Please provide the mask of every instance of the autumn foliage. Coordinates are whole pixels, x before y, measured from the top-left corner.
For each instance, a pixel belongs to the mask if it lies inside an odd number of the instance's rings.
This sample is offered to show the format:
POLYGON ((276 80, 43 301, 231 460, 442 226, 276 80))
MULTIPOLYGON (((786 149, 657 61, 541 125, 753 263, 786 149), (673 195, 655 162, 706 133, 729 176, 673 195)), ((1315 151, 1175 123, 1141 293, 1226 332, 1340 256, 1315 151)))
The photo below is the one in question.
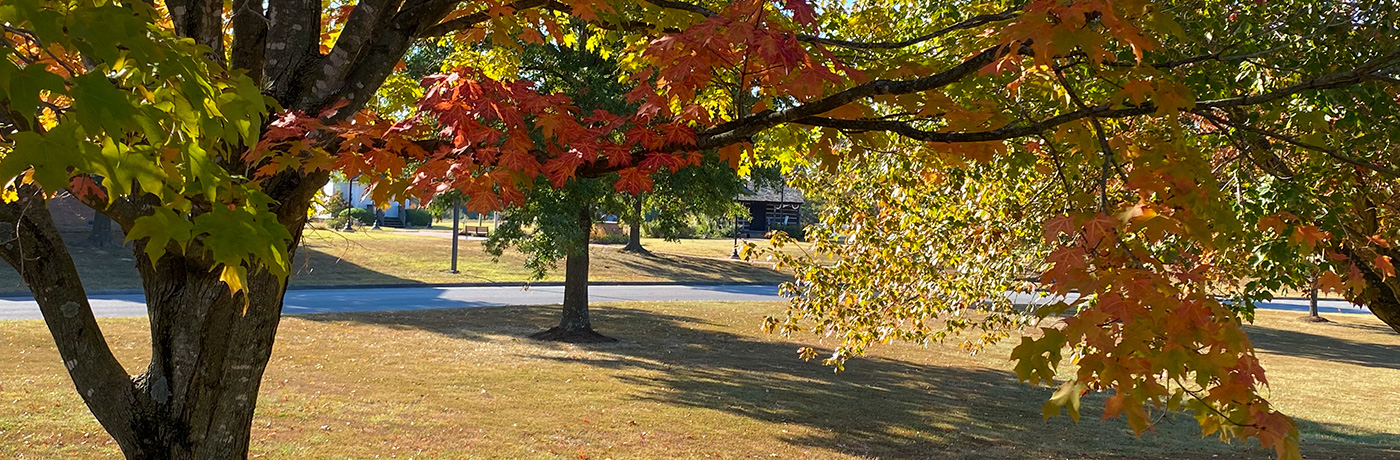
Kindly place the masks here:
POLYGON ((0 43, 1 173, 14 206, 68 191, 123 225, 153 268, 177 254, 185 271, 213 270, 249 310, 250 282, 283 279, 313 191, 334 171, 368 184, 376 203, 460 191, 478 211, 519 203, 540 174, 556 187, 576 178, 616 174, 618 191, 647 191, 654 173, 695 164, 710 150, 740 168, 762 163, 785 166, 810 191, 836 204, 809 233, 835 262, 772 253, 797 272, 790 315, 768 325, 786 333, 806 327, 842 340, 827 362, 836 365, 878 342, 946 340, 967 332, 969 349, 1029 330, 1013 353, 1021 380, 1059 386, 1044 413, 1078 416, 1079 398, 1088 391, 1110 391, 1105 417, 1122 416, 1139 434, 1151 428, 1151 410, 1192 410, 1206 433, 1256 439, 1285 457, 1298 456, 1297 429, 1261 396, 1268 382, 1244 331, 1255 301, 1313 282, 1358 300, 1400 331, 1400 284, 1394 268, 1396 152, 1397 8, 1390 2, 1213 2, 1122 0, 998 2, 582 1, 363 2, 302 11, 291 2, 233 2, 267 22, 279 17, 262 9, 314 14, 310 41, 288 51, 285 39, 301 30, 263 24, 240 12, 228 16, 232 37, 185 16, 202 4, 205 22, 224 21, 222 3, 64 3, 18 0, 0 6, 5 42, 0 43), (568 94, 544 94, 501 58, 524 43, 579 41, 576 25, 609 39, 586 45, 615 53, 630 76, 632 113, 582 112, 568 94), (420 97, 388 114, 364 110, 411 44, 445 42, 472 61, 419 81, 420 97), (1040 298, 1027 308, 1006 292, 1040 298))

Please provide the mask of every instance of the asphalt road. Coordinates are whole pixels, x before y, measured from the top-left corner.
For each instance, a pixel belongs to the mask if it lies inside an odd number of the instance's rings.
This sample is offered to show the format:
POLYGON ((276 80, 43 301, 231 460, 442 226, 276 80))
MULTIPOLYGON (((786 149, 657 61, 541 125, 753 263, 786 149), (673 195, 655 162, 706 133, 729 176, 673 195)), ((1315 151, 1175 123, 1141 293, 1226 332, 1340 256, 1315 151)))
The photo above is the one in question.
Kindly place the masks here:
MULTIPOLYGON (((339 312, 409 310, 496 306, 557 304, 562 302, 563 286, 534 286, 527 289, 518 286, 494 287, 412 287, 390 288, 316 289, 290 290, 286 297, 284 309, 285 314, 305 314, 339 312)), ((776 286, 766 285, 595 285, 590 288, 590 300, 598 302, 641 301, 782 301, 776 286)), ((90 296, 95 314, 100 317, 125 317, 144 316, 146 312, 143 295, 138 294, 90 296)), ((0 320, 41 319, 37 304, 30 298, 0 298, 0 320)), ((1365 309, 1340 300, 1325 300, 1320 302, 1320 311, 1324 313, 1367 313, 1365 309)), ((1263 308, 1283 310, 1306 311, 1308 302, 1303 300, 1282 299, 1259 305, 1263 308)), ((1020 304, 1030 300, 1028 296, 1014 299, 1020 304)))
MULTIPOLYGON (((303 314, 341 312, 406 310, 521 305, 562 304, 564 287, 560 286, 533 286, 527 289, 517 286, 494 286, 490 287, 421 287, 288 290, 284 304, 284 314, 303 314)), ((596 285, 589 288, 590 300, 597 302, 638 301, 781 301, 776 286, 766 285, 596 285)), ((147 315, 143 295, 137 294, 93 295, 90 299, 95 315, 101 317, 126 317, 147 315)), ((0 298, 0 320, 29 319, 41 318, 37 304, 30 298, 0 298)))

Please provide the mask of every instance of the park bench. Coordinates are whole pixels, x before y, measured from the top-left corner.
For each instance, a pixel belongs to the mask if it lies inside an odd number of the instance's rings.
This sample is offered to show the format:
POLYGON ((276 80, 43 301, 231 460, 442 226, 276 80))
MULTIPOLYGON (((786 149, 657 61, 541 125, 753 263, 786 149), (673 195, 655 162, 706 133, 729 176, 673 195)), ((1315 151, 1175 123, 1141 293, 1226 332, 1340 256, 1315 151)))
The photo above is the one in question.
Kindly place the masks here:
POLYGON ((469 226, 471 225, 460 228, 459 235, 484 237, 488 236, 491 227, 485 226, 469 226))

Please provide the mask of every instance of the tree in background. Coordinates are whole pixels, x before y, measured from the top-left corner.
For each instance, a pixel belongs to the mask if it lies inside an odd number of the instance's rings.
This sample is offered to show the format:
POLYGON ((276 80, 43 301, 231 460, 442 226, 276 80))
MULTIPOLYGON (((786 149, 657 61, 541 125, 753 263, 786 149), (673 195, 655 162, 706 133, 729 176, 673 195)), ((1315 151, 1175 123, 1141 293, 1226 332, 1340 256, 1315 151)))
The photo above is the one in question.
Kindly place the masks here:
POLYGON ((323 4, 313 0, 116 2, 7 0, 0 7, 0 171, 1 256, 29 285, 80 395, 129 458, 238 458, 246 456, 252 414, 280 315, 286 277, 314 196, 332 171, 365 178, 376 203, 462 190, 475 211, 520 205, 542 176, 558 188, 577 178, 612 180, 615 192, 647 190, 655 173, 700 164, 711 150, 731 164, 755 157, 856 173, 828 187, 848 189, 852 177, 885 177, 859 206, 830 206, 825 230, 854 244, 836 266, 799 265, 795 319, 812 318, 820 331, 845 340, 833 363, 878 340, 939 338, 938 330, 973 330, 995 339, 1026 323, 1013 316, 972 314, 1000 304, 1006 281, 973 283, 989 272, 967 264, 939 241, 958 241, 1031 261, 1031 287, 1079 297, 1037 310, 1035 317, 1064 315, 1062 325, 1025 337, 1012 356, 1026 381, 1049 384, 1062 360, 1074 369, 1046 408, 1077 413, 1079 395, 1092 389, 1112 392, 1105 415, 1124 415, 1138 433, 1150 427, 1149 409, 1187 407, 1207 433, 1256 439, 1285 456, 1298 456, 1296 427, 1262 397, 1267 380, 1241 324, 1250 319, 1250 301, 1301 279, 1301 255, 1326 245, 1330 266, 1318 283, 1364 303, 1384 322, 1400 326, 1400 278, 1395 274, 1397 94, 1400 10, 1393 1, 1226 2, 1193 0, 870 1, 482 0, 368 0, 323 4), (575 19, 624 44, 617 61, 631 78, 629 113, 583 112, 569 95, 544 93, 488 60, 424 79, 412 105, 364 110, 382 89, 414 88, 393 72, 413 44, 438 39, 508 55, 524 43, 569 43, 575 19), (113 220, 131 238, 147 301, 152 337, 151 364, 134 377, 115 359, 96 322, 71 258, 46 209, 49 197, 66 190, 113 220), (1236 303, 1214 295, 1246 280, 1236 303))
MULTIPOLYGON (((692 216, 733 210, 734 200, 743 189, 734 169, 712 154, 696 164, 658 172, 648 190, 629 192, 618 191, 615 178, 570 178, 561 185, 552 187, 547 177, 538 176, 536 186, 526 191, 523 204, 510 206, 503 212, 500 227, 493 230, 486 244, 488 251, 498 256, 513 245, 527 255, 526 264, 539 280, 560 260, 564 260, 565 290, 559 326, 529 336, 539 340, 574 342, 610 342, 616 340, 594 332, 589 312, 588 287, 590 245, 595 224, 603 215, 620 215, 633 222, 633 239, 640 249, 639 233, 643 200, 651 202, 656 213, 653 217, 659 236, 674 239, 692 216)), ((616 62, 604 56, 608 49, 590 48, 586 27, 575 27, 578 38, 574 46, 556 43, 525 46, 516 65, 522 75, 540 83, 540 91, 569 94, 582 112, 604 111, 617 114, 636 110, 635 104, 625 102, 628 83, 616 62)))

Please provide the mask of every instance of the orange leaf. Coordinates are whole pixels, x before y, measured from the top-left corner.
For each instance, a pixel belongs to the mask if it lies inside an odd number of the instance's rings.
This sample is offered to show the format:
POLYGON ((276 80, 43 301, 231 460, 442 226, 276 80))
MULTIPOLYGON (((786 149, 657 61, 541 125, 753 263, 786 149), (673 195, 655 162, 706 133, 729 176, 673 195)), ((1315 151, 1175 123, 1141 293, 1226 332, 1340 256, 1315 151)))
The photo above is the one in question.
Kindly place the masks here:
POLYGON ((1330 233, 1321 231, 1315 226, 1299 226, 1294 231, 1291 237, 1292 241, 1302 244, 1307 250, 1306 252, 1310 253, 1314 251, 1318 243, 1324 242, 1331 237, 1330 233))
POLYGON ((1340 293, 1345 291, 1344 282, 1340 276, 1334 272, 1330 271, 1327 271, 1318 278, 1316 286, 1321 292, 1331 292, 1340 293))
POLYGON ((1378 255, 1374 260, 1374 265, 1381 273, 1383 279, 1387 279, 1396 275, 1396 268, 1392 265, 1390 256, 1378 255))
POLYGON ((1062 215, 1046 220, 1043 224, 1044 238, 1047 243, 1052 244, 1058 243, 1060 235, 1065 234, 1072 234, 1075 230, 1074 222, 1072 217, 1067 215, 1062 215))

